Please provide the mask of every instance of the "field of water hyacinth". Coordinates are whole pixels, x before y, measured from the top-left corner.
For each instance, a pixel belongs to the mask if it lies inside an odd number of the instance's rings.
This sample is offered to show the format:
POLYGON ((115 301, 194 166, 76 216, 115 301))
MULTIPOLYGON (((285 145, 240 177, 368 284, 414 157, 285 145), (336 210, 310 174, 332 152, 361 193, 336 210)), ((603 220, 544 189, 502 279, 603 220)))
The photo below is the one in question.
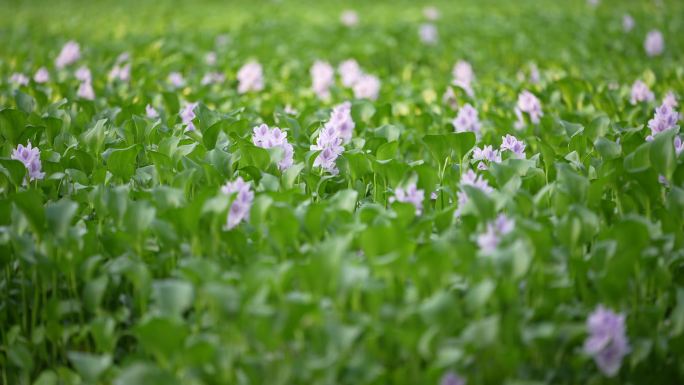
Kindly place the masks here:
POLYGON ((100 2, 27 0, 0 4, 0 385, 418 384, 459 385, 624 384, 684 384, 684 162, 679 98, 684 96, 684 3, 676 0, 364 1, 104 1, 100 2))

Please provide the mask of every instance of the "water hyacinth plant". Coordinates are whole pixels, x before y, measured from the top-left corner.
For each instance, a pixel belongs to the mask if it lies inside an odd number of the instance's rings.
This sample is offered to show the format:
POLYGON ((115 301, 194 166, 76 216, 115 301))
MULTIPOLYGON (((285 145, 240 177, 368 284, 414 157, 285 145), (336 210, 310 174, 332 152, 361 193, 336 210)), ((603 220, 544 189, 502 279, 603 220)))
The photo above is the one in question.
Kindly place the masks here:
POLYGON ((25 0, 0 3, 0 278, 0 384, 22 385, 421 384, 462 385, 683 384, 684 376, 684 148, 679 99, 684 93, 684 1, 668 0, 371 1, 133 1, 25 0))

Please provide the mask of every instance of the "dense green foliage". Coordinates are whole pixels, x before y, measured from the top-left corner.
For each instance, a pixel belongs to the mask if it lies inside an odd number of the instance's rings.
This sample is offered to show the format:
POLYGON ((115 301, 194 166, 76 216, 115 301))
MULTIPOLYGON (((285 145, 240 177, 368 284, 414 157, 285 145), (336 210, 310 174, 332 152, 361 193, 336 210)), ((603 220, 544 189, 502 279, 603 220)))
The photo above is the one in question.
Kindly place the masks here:
POLYGON ((675 0, 658 2, 605 0, 594 9, 583 1, 433 1, 440 12, 438 45, 422 45, 417 34, 425 4, 411 1, 362 1, 347 3, 295 1, 124 1, 119 2, 7 1, 0 6, 0 384, 116 384, 120 385, 225 384, 437 384, 446 371, 456 371, 471 384, 671 384, 684 383, 684 162, 672 146, 678 127, 645 141, 650 132, 646 125, 667 91, 684 96, 684 3, 675 0), (631 349, 614 379, 604 376, 583 349, 587 317, 600 304, 624 314, 631 349), (358 100, 337 81, 329 101, 319 101, 311 90, 310 65, 319 58, 336 65, 350 57, 383 82, 378 100, 358 100), (309 149, 334 105, 351 99, 355 136, 338 161, 339 175, 333 176, 312 165, 318 153, 309 149), (483 134, 455 133, 451 121, 458 113, 442 100, 456 60, 467 59, 475 70, 474 97, 455 87, 457 102, 477 107, 483 134), (459 185, 463 173, 478 166, 472 158, 474 146, 498 145, 507 133, 526 142, 527 160, 508 158, 478 173, 496 190, 490 194, 459 185), (252 127, 262 123, 285 129, 295 150, 293 167, 282 173, 276 165, 282 154, 251 145, 252 127), (226 216, 232 200, 219 189, 239 176, 252 183, 255 196, 249 220, 226 231, 226 216), (525 88, 542 100, 542 122, 514 130, 516 99, 525 88), (492 254, 481 252, 476 239, 500 212, 516 222, 492 254), (10 153, 28 140, 39 149, 45 178, 26 183, 27 171, 10 153), (251 58, 263 64, 265 90, 238 95, 236 73, 251 58), (395 191, 412 180, 426 192, 421 216, 410 204, 392 201, 395 191), (53 62, 68 39, 80 42, 83 57, 75 64, 58 71, 53 62), (109 81, 107 76, 119 53, 129 52, 132 69, 130 83, 109 81), (79 99, 74 71, 82 64, 91 68, 95 100, 79 99), (50 69, 50 82, 17 87, 8 81, 13 72, 32 74, 42 65, 50 69), (654 28, 666 38, 664 54, 650 58, 644 52, 644 38, 654 28), (209 50, 218 54, 214 68, 227 77, 222 84, 201 85, 209 50), (641 78, 657 95, 654 101, 630 104, 630 86, 641 78), (198 102, 195 132, 186 132, 177 113, 186 101, 198 102), (339 14, 346 8, 357 10, 361 21, 355 29, 341 26, 339 14), (187 85, 175 90, 165 80, 172 70, 184 74, 187 85), (635 29, 624 33, 621 18, 628 11, 635 19, 635 29), (160 119, 145 117, 147 103, 159 109, 160 119), (529 81, 532 62, 540 69, 540 82, 529 81), (459 190, 471 198, 463 208, 458 203, 459 190))

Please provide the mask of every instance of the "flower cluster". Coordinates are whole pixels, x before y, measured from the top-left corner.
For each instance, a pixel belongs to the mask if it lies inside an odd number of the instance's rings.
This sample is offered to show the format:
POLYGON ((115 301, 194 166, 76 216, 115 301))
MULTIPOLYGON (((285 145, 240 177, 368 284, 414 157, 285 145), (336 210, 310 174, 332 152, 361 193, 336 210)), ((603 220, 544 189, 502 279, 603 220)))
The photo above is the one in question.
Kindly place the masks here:
POLYGON ((657 108, 653 118, 648 121, 648 126, 651 130, 651 134, 645 139, 649 141, 653 140, 653 137, 659 133, 663 132, 676 127, 679 119, 679 114, 670 106, 666 104, 662 104, 661 106, 657 108))
POLYGON ((606 376, 611 377, 617 374, 620 368, 623 357, 629 353, 630 349, 626 335, 625 318, 624 314, 618 314, 600 305, 593 311, 587 319, 586 324, 589 334, 584 344, 584 350, 588 355, 593 356, 594 360, 599 368, 606 376))
POLYGON ((514 136, 508 134, 504 137, 502 137, 502 143, 500 146, 500 152, 508 151, 512 152, 514 157, 524 159, 525 157, 525 148, 526 146, 524 142, 519 140, 514 136))
POLYGON ((50 77, 49 73, 46 67, 40 67, 36 72, 34 75, 33 79, 35 83, 41 84, 46 83, 49 81, 50 77))
POLYGON ((212 66, 216 65, 217 59, 217 55, 215 52, 211 51, 207 53, 206 53, 204 57, 205 64, 212 66))
POLYGON ((196 129, 194 125, 193 121, 196 117, 194 110, 198 104, 196 101, 195 103, 187 103, 181 110, 179 114, 181 118, 182 122, 186 127, 186 131, 193 131, 196 129))
POLYGON ((160 116, 159 115, 158 111, 151 105, 149 104, 147 104, 145 109, 146 115, 146 116, 151 119, 155 119, 160 116))
POLYGON ((287 140, 287 132, 283 131, 279 127, 269 128, 266 124, 262 124, 253 128, 252 142, 257 146, 265 149, 272 148, 281 148, 283 151, 283 157, 278 164, 280 170, 285 170, 293 165, 294 148, 287 140))
POLYGON ((644 42, 644 48, 648 56, 651 57, 661 55, 664 50, 664 40, 663 36, 661 32, 657 30, 650 30, 647 35, 644 42))
POLYGON ((524 89, 518 96, 515 112, 517 119, 515 126, 517 129, 521 129, 526 125, 523 117, 523 113, 527 113, 530 119, 533 124, 538 124, 543 114, 540 101, 534 94, 524 89))
MULTIPOLYGON (((493 193, 493 188, 488 184, 487 180, 483 179, 482 176, 478 175, 472 170, 469 170, 461 175, 460 186, 471 186, 480 190, 487 194, 493 193)), ((457 193, 458 201, 458 209, 454 212, 454 216, 456 217, 460 216, 462 209, 469 199, 467 193, 462 190, 457 193)))
POLYGON ((629 32, 634 28, 635 24, 635 22, 633 18, 630 14, 624 14, 622 20, 622 25, 624 32, 629 32))
POLYGON ((465 379, 464 379, 453 372, 448 372, 441 378, 440 383, 440 385, 466 385, 466 383, 465 379))
POLYGON ((175 88, 179 88, 184 86, 185 84, 185 80, 182 74, 178 72, 172 72, 168 75, 167 79, 168 83, 169 83, 175 88))
POLYGON ((440 17, 440 13, 438 9, 436 7, 432 6, 427 6, 423 8, 423 14, 426 19, 431 21, 435 21, 439 19, 440 17))
POLYGON ((352 59, 349 59, 344 61, 339 65, 338 70, 340 74, 342 84, 346 87, 351 87, 354 93, 355 98, 360 99, 366 98, 372 100, 376 100, 379 94, 381 83, 378 77, 364 73, 356 61, 352 59))
POLYGON ((120 54, 111 70, 108 75, 109 81, 115 81, 128 82, 130 79, 131 67, 131 63, 125 63, 129 58, 129 54, 125 52, 120 54))
POLYGON ((405 188, 397 187, 395 190, 395 195, 392 197, 390 197, 390 202, 399 201, 397 202, 410 203, 415 207, 416 211, 416 215, 422 214, 424 195, 425 197, 424 190, 418 189, 415 183, 411 183, 405 188))
POLYGON ((677 98, 674 92, 673 91, 669 91, 663 99, 662 104, 665 105, 669 106, 670 108, 674 108, 678 106, 678 103, 677 98))
POLYGON ((80 47, 78 43, 74 41, 68 41, 63 47, 55 61, 55 65, 59 70, 79 60, 81 55, 80 51, 80 47))
POLYGON ((358 25, 359 19, 357 12, 353 10, 344 10, 340 16, 340 20, 343 25, 347 27, 353 27, 357 25, 358 25))
POLYGON ((328 62, 316 60, 309 71, 312 78, 312 89, 319 99, 326 100, 330 98, 330 93, 329 89, 334 83, 334 69, 328 62))
POLYGON ((29 81, 28 77, 22 73, 14 73, 10 76, 9 80, 12 84, 18 87, 19 86, 24 86, 28 85, 29 81))
POLYGON ((12 151, 11 158, 22 162, 28 171, 28 176, 29 180, 35 180, 44 179, 45 173, 41 171, 42 165, 40 158, 40 151, 37 147, 33 147, 29 141, 26 147, 20 144, 12 151))
POLYGON ((310 146, 310 150, 321 151, 313 163, 314 167, 320 167, 335 176, 339 171, 336 165, 336 160, 344 150, 343 144, 348 143, 351 139, 355 125, 351 115, 351 103, 345 102, 335 107, 332 112, 329 120, 320 131, 315 144, 310 146))
POLYGON ((452 70, 453 79, 452 84, 461 88, 471 97, 473 96, 472 84, 475 79, 474 73, 471 65, 468 61, 460 60, 454 66, 452 70))
POLYGON ((648 102, 652 101, 656 98, 653 93, 649 88, 647 84, 640 80, 636 80, 633 84, 631 90, 630 102, 633 106, 640 102, 648 102))
POLYGON ((486 254, 489 254, 496 250, 501 240, 501 237, 513 231, 515 224, 514 220, 510 219, 504 214, 499 214, 495 220, 487 224, 486 231, 478 236, 477 241, 479 247, 482 252, 486 254))
POLYGON ((254 192, 250 189, 250 184, 246 182, 239 176, 235 181, 226 183, 221 189, 222 193, 229 195, 236 194, 228 213, 226 228, 229 230, 237 226, 242 220, 248 220, 250 211, 254 198, 254 192))
POLYGON ((224 74, 220 72, 215 71, 213 72, 209 72, 204 75, 201 80, 201 85, 206 86, 206 85, 215 84, 220 84, 224 82, 226 78, 224 74))
POLYGON ((466 103, 459 111, 456 118, 452 122, 453 125, 456 132, 464 132, 468 131, 473 132, 479 135, 481 125, 478 116, 478 112, 473 106, 468 103, 466 103))
POLYGON ((363 72, 360 67, 357 61, 353 59, 349 59, 344 61, 338 66, 338 70, 340 74, 343 86, 348 87, 353 87, 363 75, 363 72))
POLYGON ((242 66, 237 73, 238 85, 238 93, 243 94, 252 91, 258 92, 264 88, 263 71, 261 64, 255 61, 250 61, 242 66))
POLYGON ((421 41, 425 44, 430 45, 435 45, 438 41, 438 32, 437 28, 434 24, 430 23, 425 23, 420 25, 419 30, 419 37, 421 41))
POLYGON ((478 170, 487 170, 488 168, 485 161, 495 163, 500 163, 502 159, 501 154, 499 150, 495 150, 491 145, 487 145, 482 148, 475 147, 473 151, 473 159, 478 162, 478 170))

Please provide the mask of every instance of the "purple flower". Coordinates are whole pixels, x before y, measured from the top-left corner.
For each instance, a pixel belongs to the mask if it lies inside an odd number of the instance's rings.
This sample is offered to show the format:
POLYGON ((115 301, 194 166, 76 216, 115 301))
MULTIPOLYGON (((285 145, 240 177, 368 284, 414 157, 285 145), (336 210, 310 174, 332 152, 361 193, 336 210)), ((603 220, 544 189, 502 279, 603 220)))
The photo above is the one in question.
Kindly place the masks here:
POLYGON ((123 52, 117 56, 117 60, 116 58, 115 64, 121 64, 129 60, 130 58, 130 54, 127 52, 123 52))
POLYGON ((452 84, 461 88, 471 97, 473 96, 473 92, 471 84, 475 79, 474 73, 472 67, 469 62, 461 60, 454 65, 452 71, 453 79, 452 84))
POLYGON ((679 114, 671 107, 663 103, 661 106, 657 108, 653 118, 648 121, 648 126, 651 130, 651 134, 645 139, 648 141, 652 140, 654 136, 660 133, 676 127, 679 119, 679 114))
POLYGON ((440 17, 440 13, 439 11, 436 7, 432 6, 428 6, 423 8, 423 14, 426 19, 431 21, 435 21, 439 19, 440 17))
POLYGON ((478 169, 483 170, 487 170, 487 165, 483 162, 486 161, 495 163, 499 163, 502 161, 500 151, 496 150, 495 151, 491 145, 487 145, 482 148, 476 147, 473 152, 473 159, 480 162, 478 165, 478 169))
POLYGON ((684 140, 683 142, 680 136, 675 136, 674 141, 674 146, 676 153, 677 157, 678 156, 684 151, 684 140))
POLYGON ((539 70, 536 64, 532 62, 529 66, 530 78, 530 82, 534 84, 536 84, 540 82, 540 78, 541 78, 539 70))
POLYGON ((29 180, 35 180, 44 179, 45 173, 41 171, 42 166, 40 158, 40 151, 37 147, 33 147, 29 141, 26 147, 20 144, 12 151, 11 158, 12 159, 18 160, 23 163, 27 170, 29 180))
POLYGON ((298 113, 298 111, 293 107, 289 104, 287 104, 284 108, 284 112, 289 115, 297 115, 298 113))
POLYGON ((416 211, 416 215, 421 215, 422 211, 424 196, 424 190, 417 189, 416 183, 410 183, 405 189, 400 187, 395 188, 395 196, 390 198, 390 202, 399 201, 397 202, 410 203, 415 207, 416 211))
POLYGON ((223 83, 225 80, 225 76, 223 73, 217 72, 209 72, 204 75, 201 81, 201 85, 219 84, 223 83))
POLYGON ((40 67, 36 72, 34 75, 33 79, 35 82, 40 84, 48 82, 50 77, 49 73, 46 67, 40 67))
POLYGON ((347 27, 353 27, 357 25, 358 25, 359 19, 357 12, 353 10, 344 10, 340 16, 340 20, 343 25, 347 27))
POLYGON ((322 150, 314 161, 313 166, 322 168, 328 172, 333 175, 337 175, 339 172, 335 163, 337 158, 339 157, 340 153, 336 152, 334 147, 327 147, 322 150))
POLYGON ((264 87, 263 72, 262 67, 257 61, 250 61, 243 65, 239 70, 237 74, 237 78, 239 83, 238 88, 238 93, 243 94, 252 91, 261 91, 264 87))
POLYGON ((331 113, 329 120, 325 125, 325 127, 331 127, 337 132, 337 136, 341 138, 344 144, 348 143, 351 139, 353 134, 353 130, 355 127, 355 123, 352 118, 351 113, 351 103, 347 101, 334 107, 331 113))
POLYGON ((452 372, 447 372, 441 379, 440 381, 440 385, 466 385, 466 380, 456 374, 456 373, 452 372))
POLYGON ((442 97, 442 102, 446 105, 455 110, 458 108, 458 104, 456 96, 452 87, 447 87, 446 91, 445 92, 442 97))
POLYGON ((478 245, 483 253, 489 254, 496 250, 501 240, 501 237, 511 232, 515 227, 515 222, 504 214, 499 214, 495 220, 487 224, 486 231, 478 236, 477 241, 478 245))
POLYGON ((478 116, 478 111, 474 107, 467 103, 459 110, 456 118, 452 120, 452 124, 456 132, 464 132, 469 131, 474 133, 479 134, 481 125, 478 116))
POLYGON ((629 32, 634 28, 635 24, 635 22, 633 18, 630 14, 624 14, 622 20, 622 25, 624 32, 629 32))
POLYGON ((354 97, 358 99, 366 98, 372 100, 377 100, 381 84, 379 79, 375 76, 367 74, 363 74, 360 78, 353 86, 354 97))
POLYGON ((540 101, 536 96, 527 90, 523 90, 518 97, 515 112, 518 119, 515 125, 516 128, 520 129, 525 126, 522 113, 528 113, 530 120, 533 124, 537 124, 540 122, 540 118, 543 114, 540 101))
POLYGON ((330 93, 329 89, 334 83, 334 69, 328 62, 316 60, 309 71, 312 78, 312 89, 319 99, 326 100, 330 98, 330 93))
POLYGON ((664 40, 663 36, 661 32, 657 30, 650 30, 647 35, 644 42, 644 48, 648 56, 651 57, 660 55, 664 50, 664 40))
POLYGON ((55 61, 55 65, 59 70, 77 61, 80 57, 80 48, 79 44, 74 41, 68 41, 63 47, 55 61))
POLYGON ((84 66, 81 66, 76 70, 75 75, 76 79, 77 79, 82 82, 90 82, 92 81, 92 77, 91 72, 88 67, 84 66))
POLYGON ((194 110, 199 103, 195 102, 193 103, 187 103, 181 110, 179 114, 181 118, 183 124, 186 125, 186 131, 193 131, 196 129, 194 125, 193 121, 196 117, 194 110))
POLYGON ((9 80, 12 84, 18 87, 19 86, 24 86, 28 85, 29 81, 28 77, 22 73, 14 73, 10 76, 9 80))
POLYGON ((115 64, 108 74, 108 78, 113 81, 118 80, 122 82, 126 82, 130 79, 130 75, 131 67, 130 63, 124 64, 126 65, 115 64))
POLYGON ((504 137, 502 137, 502 143, 500 147, 500 152, 507 151, 511 151, 514 155, 514 157, 518 158, 525 159, 525 149, 526 145, 515 137, 508 134, 504 137))
POLYGON ((217 56, 215 52, 211 51, 206 54, 204 58, 205 64, 210 65, 208 66, 213 66, 216 64, 217 60, 217 56))
POLYGON ((425 23, 420 25, 419 30, 419 36, 422 43, 429 45, 435 45, 438 41, 438 32, 437 28, 434 24, 430 23, 425 23))
POLYGON ((630 103, 635 106, 639 102, 645 102, 643 101, 649 102, 655 100, 655 97, 653 93, 649 88, 644 82, 640 80, 636 80, 633 84, 631 90, 631 94, 630 103))
POLYGON ((146 106, 145 112, 146 110, 146 116, 151 119, 155 119, 160 116, 159 115, 157 111, 152 105, 148 104, 146 106))
POLYGON ((349 59, 344 61, 338 66, 338 70, 340 74, 342 84, 346 87, 353 87, 359 80, 363 76, 363 72, 355 59, 349 59))
POLYGON ((310 150, 321 151, 314 162, 314 167, 321 167, 335 176, 338 171, 335 162, 337 158, 344 151, 343 144, 348 143, 351 139, 355 125, 351 115, 351 103, 346 102, 334 107, 329 120, 320 131, 315 144, 310 146, 310 150))
POLYGON ((611 377, 615 376, 620 368, 622 359, 630 352, 630 349, 626 335, 625 318, 625 314, 618 314, 600 305, 588 316, 586 324, 589 334, 584 344, 584 352, 593 357, 598 367, 606 376, 611 377))
POLYGON ((278 166, 281 171, 286 169, 292 166, 294 153, 293 146, 287 141, 287 132, 283 131, 277 127, 270 129, 266 124, 262 124, 253 128, 252 141, 256 146, 267 149, 277 147, 281 148, 283 151, 283 157, 279 162, 278 166))
POLYGON ((185 82, 185 80, 182 74, 178 72, 172 72, 168 75, 167 80, 167 82, 171 84, 174 88, 179 88, 184 86, 185 82))
POLYGON ((235 198, 233 201, 228 213, 227 220, 226 229, 229 230, 237 226, 241 221, 249 219, 249 215, 255 192, 251 191, 250 184, 246 182, 239 176, 235 181, 226 183, 221 189, 222 193, 229 195, 235 194, 235 198))
POLYGON ((478 175, 472 170, 469 170, 463 174, 462 174, 460 182, 461 186, 468 185, 479 189, 484 192, 488 194, 492 192, 493 188, 489 186, 487 180, 483 179, 482 176, 478 175))
POLYGON ((673 91, 668 91, 662 102, 663 105, 666 105, 670 107, 670 108, 674 108, 678 106, 678 103, 677 98, 673 91))
POLYGON ((95 99, 95 95, 94 90, 90 81, 85 81, 80 84, 80 85, 77 91, 77 96, 80 98, 87 100, 93 100, 95 99))

